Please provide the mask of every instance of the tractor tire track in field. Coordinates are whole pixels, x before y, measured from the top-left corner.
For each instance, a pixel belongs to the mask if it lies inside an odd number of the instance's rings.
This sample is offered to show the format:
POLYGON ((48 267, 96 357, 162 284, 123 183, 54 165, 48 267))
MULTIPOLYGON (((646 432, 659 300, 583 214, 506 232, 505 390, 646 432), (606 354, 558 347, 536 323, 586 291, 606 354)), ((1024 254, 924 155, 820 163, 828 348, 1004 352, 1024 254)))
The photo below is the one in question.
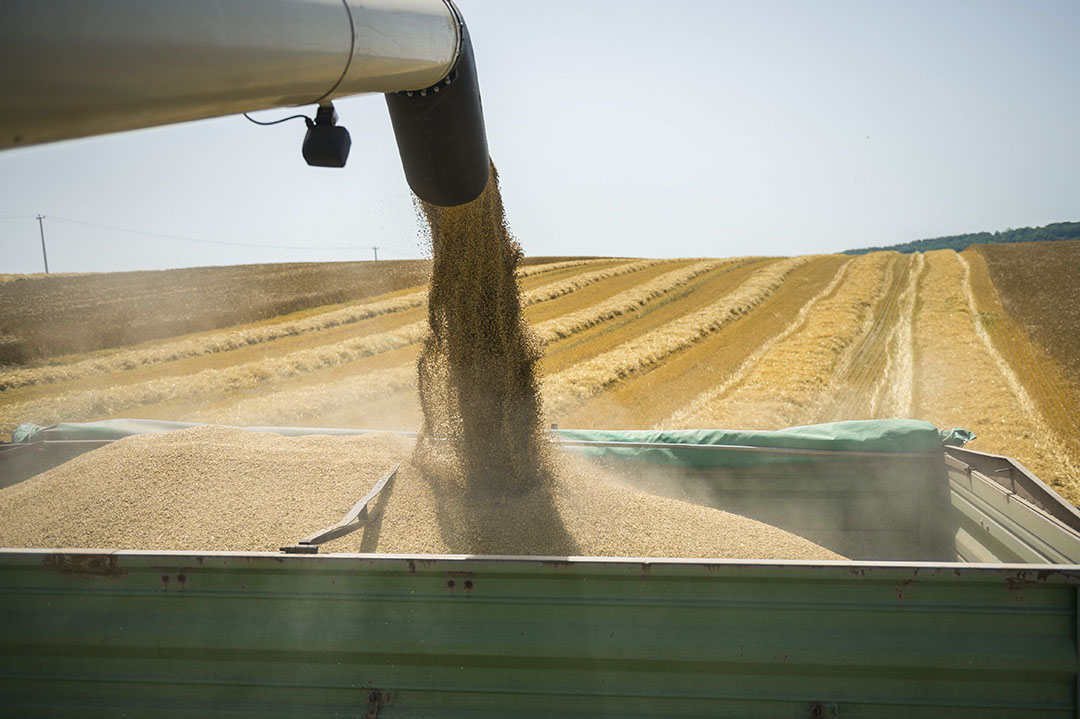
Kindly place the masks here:
POLYGON ((1009 455, 1016 458, 1074 503, 1080 500, 1076 459, 1068 456, 1056 434, 1034 406, 1025 390, 990 341, 978 315, 978 307, 971 289, 970 266, 961 256, 950 250, 925 253, 927 266, 920 284, 914 327, 915 363, 915 411, 917 416, 943 428, 964 427, 978 434, 972 448, 1009 455))
POLYGON ((801 307, 793 320, 779 333, 762 344, 719 384, 701 394, 691 403, 656 425, 657 429, 679 428, 700 426, 702 419, 710 414, 710 409, 734 388, 738 386, 774 346, 796 332, 804 325, 809 314, 820 301, 834 293, 837 286, 843 281, 852 261, 848 260, 838 269, 833 278, 824 289, 812 297, 801 307))
POLYGON ((884 288, 893 258, 883 252, 860 256, 845 265, 828 288, 804 308, 785 332, 762 351, 722 396, 707 397, 694 403, 696 414, 677 417, 680 423, 696 422, 704 426, 733 426, 751 429, 775 429, 812 422, 833 394, 838 376, 851 361, 850 357, 880 304, 874 300, 884 288))
POLYGON ((896 324, 891 329, 887 340, 886 365, 871 393, 871 413, 874 418, 913 418, 914 365, 912 324, 920 279, 925 268, 925 259, 923 253, 914 253, 907 271, 908 281, 903 293, 899 299, 899 312, 896 324))
POLYGON ((708 306, 668 323, 662 327, 630 340, 601 354, 573 365, 567 369, 544 378, 543 389, 547 411, 554 415, 563 415, 596 394, 627 377, 662 361, 673 353, 690 346, 702 338, 748 313, 779 288, 790 272, 810 261, 810 255, 779 261, 757 271, 732 292, 708 306))
POLYGON ((889 375, 890 365, 893 360, 891 351, 899 340, 897 332, 901 324, 901 315, 906 299, 914 300, 910 278, 912 259, 898 254, 890 262, 887 276, 883 284, 884 291, 875 301, 875 306, 866 318, 866 323, 854 348, 836 371, 833 381, 833 398, 829 405, 821 411, 815 421, 822 422, 880 418, 879 405, 883 402, 888 383, 892 381, 889 375))
POLYGON ((1071 458, 1062 450, 1068 445, 1046 419, 1021 382, 1017 374, 995 347, 987 331, 972 289, 971 272, 970 264, 960 252, 955 254, 963 269, 963 290, 973 321, 976 335, 1015 398, 1020 408, 1037 430, 1045 439, 1045 449, 1047 454, 1072 477, 1080 479, 1076 466, 1071 458))
MULTIPOLYGON (((658 363, 629 377, 590 399, 568 415, 552 416, 551 420, 568 427, 584 427, 601 426, 613 429, 636 429, 660 426, 672 415, 695 400, 705 391, 733 373, 762 345, 784 330, 803 306, 833 280, 841 266, 852 258, 843 256, 830 255, 818 257, 792 272, 781 287, 750 313, 658 363)), ((702 306, 715 301, 716 297, 703 298, 697 292, 688 296, 684 304, 702 306)), ((746 267, 730 277, 726 291, 731 292, 753 267, 746 267)))

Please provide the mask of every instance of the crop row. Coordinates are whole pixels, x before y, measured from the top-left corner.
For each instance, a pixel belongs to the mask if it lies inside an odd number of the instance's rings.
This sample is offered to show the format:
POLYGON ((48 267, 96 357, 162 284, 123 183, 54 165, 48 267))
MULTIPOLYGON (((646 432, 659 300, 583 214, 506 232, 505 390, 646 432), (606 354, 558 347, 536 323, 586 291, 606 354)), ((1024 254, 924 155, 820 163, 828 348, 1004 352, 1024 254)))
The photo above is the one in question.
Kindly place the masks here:
MULTIPOLYGON (((311 373, 410 345, 419 341, 426 330, 426 321, 420 320, 384 332, 356 337, 336 343, 298 350, 276 357, 270 356, 220 369, 207 369, 188 375, 156 379, 107 389, 89 389, 58 393, 45 398, 5 404, 0 410, 0 426, 10 427, 26 419, 37 422, 51 422, 63 419, 73 421, 94 416, 108 415, 153 403, 196 400, 239 389, 253 389, 260 384, 276 379, 311 373)), ((639 270, 656 262, 618 266, 542 286, 526 295, 525 302, 542 302, 552 294, 558 296, 613 276, 639 270)))
POLYGON ((874 301, 884 284, 892 257, 881 253, 860 256, 843 267, 827 288, 804 306, 791 324, 746 363, 740 377, 719 393, 711 392, 694 403, 695 413, 679 420, 701 426, 734 426, 752 429, 777 429, 814 420, 816 413, 835 391, 837 377, 857 339, 867 330, 867 322, 880 304, 874 301))
POLYGON ((637 310, 654 300, 683 286, 698 277, 725 265, 745 262, 741 260, 708 260, 695 263, 685 268, 668 272, 650 281, 617 294, 599 304, 581 309, 541 323, 535 327, 535 331, 542 341, 548 343, 568 337, 596 325, 637 310))
POLYGON ((911 256, 907 282, 898 300, 899 306, 896 319, 886 339, 886 364, 870 394, 870 411, 874 418, 913 418, 914 364, 912 319, 915 313, 918 284, 925 267, 925 256, 921 253, 916 253, 911 256))
POLYGON ((976 449, 1007 454, 1017 458, 1073 502, 1080 498, 1077 490, 1075 461, 1066 456, 1048 424, 1022 400, 1004 375, 995 350, 977 330, 980 319, 971 288, 970 269, 959 254, 949 251, 926 253, 927 267, 920 285, 914 325, 915 367, 915 414, 941 427, 964 427, 978 434, 976 449))
MULTIPOLYGON (((426 290, 420 290, 377 301, 358 304, 304 318, 215 333, 210 335, 173 340, 145 348, 131 349, 61 365, 15 369, 0 375, 0 391, 24 386, 68 381, 187 358, 219 353, 308 333, 320 331, 422 306, 426 300, 426 290)), ((635 265, 621 265, 545 285, 528 294, 530 304, 564 294, 587 284, 624 272, 634 271, 648 263, 635 263, 635 265)), ((567 262, 521 268, 520 276, 533 276, 558 269, 582 266, 596 261, 567 262)))
POLYGON ((424 283, 431 270, 429 261, 389 261, 376 263, 308 263, 246 267, 222 267, 144 272, 112 273, 62 277, 47 276, 0 284, 0 364, 22 364, 60 355, 125 346, 256 321, 314 307, 352 302, 424 283))
POLYGON ((706 389, 686 405, 670 415, 667 419, 657 424, 657 428, 679 428, 695 426, 704 426, 703 419, 723 396, 742 383, 774 346, 783 341, 803 327, 811 311, 815 310, 820 302, 834 292, 849 270, 851 263, 850 259, 838 269, 829 284, 803 304, 790 322, 779 332, 761 344, 717 384, 706 389))
POLYGON ((808 262, 810 258, 806 256, 781 260, 757 271, 734 291, 713 303, 610 350, 544 379, 544 394, 549 411, 556 415, 563 415, 572 407, 626 377, 651 366, 749 312, 772 294, 792 271, 808 262))

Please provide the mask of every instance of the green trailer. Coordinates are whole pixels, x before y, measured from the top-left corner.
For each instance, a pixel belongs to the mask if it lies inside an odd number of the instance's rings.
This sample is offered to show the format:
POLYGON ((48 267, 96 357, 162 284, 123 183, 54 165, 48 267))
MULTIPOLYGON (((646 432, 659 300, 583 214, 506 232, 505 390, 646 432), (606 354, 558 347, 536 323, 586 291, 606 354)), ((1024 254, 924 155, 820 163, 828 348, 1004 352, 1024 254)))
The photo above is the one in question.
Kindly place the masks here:
MULTIPOLYGON (((422 556, 57 549, 0 549, 0 714, 8 716, 284 716, 399 717, 456 716, 897 717, 1080 716, 1080 514, 1016 462, 942 443, 962 439, 919 423, 833 424, 771 433, 559 432, 561 444, 621 467, 641 488, 732 510, 789 529, 853 559, 833 562, 571 557, 422 556)), ((40 427, 0 450, 0 474, 16 477, 87 447, 136 431, 165 431, 174 425, 40 427)))

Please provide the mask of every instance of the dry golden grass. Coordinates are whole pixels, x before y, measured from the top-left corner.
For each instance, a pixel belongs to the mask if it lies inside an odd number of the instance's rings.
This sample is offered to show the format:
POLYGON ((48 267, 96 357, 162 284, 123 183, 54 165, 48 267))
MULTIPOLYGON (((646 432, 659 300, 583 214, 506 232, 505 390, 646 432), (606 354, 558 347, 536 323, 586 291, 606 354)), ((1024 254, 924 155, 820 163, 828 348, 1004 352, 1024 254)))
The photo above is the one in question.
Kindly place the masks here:
POLYGON ((616 258, 579 258, 544 262, 539 264, 527 264, 519 268, 517 272, 517 276, 522 279, 537 275, 549 273, 569 268, 582 267, 610 262, 616 258))
POLYGON ((606 321, 637 310, 651 301, 685 285, 692 280, 723 265, 735 263, 740 260, 704 260, 685 268, 666 273, 646 283, 620 293, 599 304, 549 320, 534 327, 537 334, 545 343, 568 337, 576 333, 606 321))
POLYGON ((895 254, 892 259, 874 310, 867 315, 865 326, 855 346, 837 370, 831 400, 817 415, 814 421, 824 422, 857 419, 875 419, 895 417, 910 417, 913 370, 911 359, 911 316, 913 312, 917 282, 923 261, 922 254, 903 255, 895 254))
POLYGON ((687 409, 693 414, 676 416, 671 422, 676 425, 719 426, 758 429, 775 429, 812 422, 819 411, 835 392, 837 375, 842 372, 851 349, 866 330, 875 310, 875 299, 885 283, 893 258, 884 252, 858 256, 843 267, 829 287, 802 308, 790 326, 751 357, 730 380, 720 385, 718 392, 708 393, 687 409))
POLYGON ((733 292, 720 300, 657 329, 545 379, 544 394, 548 411, 555 416, 566 414, 571 408, 624 378, 661 361, 675 352, 691 345, 752 310, 777 289, 791 272, 809 260, 805 257, 782 260, 759 270, 733 292))
POLYGON ((907 273, 907 284, 898 300, 899 308, 897 318, 887 338, 886 363, 881 375, 873 388, 871 400, 873 416, 877 418, 913 418, 914 370, 913 320, 919 284, 926 265, 924 253, 915 253, 912 257, 907 273))
MULTIPOLYGON (((799 310, 835 278, 838 270, 849 258, 831 255, 816 258, 794 271, 778 290, 753 311, 736 322, 731 323, 643 372, 639 372, 589 400, 568 415, 559 418, 561 426, 630 429, 665 426, 671 416, 698 398, 703 391, 716 386, 735 373, 758 349, 784 330, 799 310)), ((691 303, 697 293, 691 293, 685 300, 691 303)))
POLYGON ((646 260, 619 265, 601 270, 580 274, 564 280, 547 284, 522 294, 521 300, 523 306, 528 306, 542 302, 553 300, 581 289, 597 282, 627 274, 631 274, 646 269, 662 262, 661 260, 646 260))
POLYGON ((914 327, 915 361, 915 414, 942 427, 962 426, 979 435, 971 448, 1015 457, 1073 503, 1080 499, 1076 461, 1034 404, 1012 370, 993 346, 975 308, 969 265, 963 257, 951 251, 926 253, 927 265, 919 290, 914 327))

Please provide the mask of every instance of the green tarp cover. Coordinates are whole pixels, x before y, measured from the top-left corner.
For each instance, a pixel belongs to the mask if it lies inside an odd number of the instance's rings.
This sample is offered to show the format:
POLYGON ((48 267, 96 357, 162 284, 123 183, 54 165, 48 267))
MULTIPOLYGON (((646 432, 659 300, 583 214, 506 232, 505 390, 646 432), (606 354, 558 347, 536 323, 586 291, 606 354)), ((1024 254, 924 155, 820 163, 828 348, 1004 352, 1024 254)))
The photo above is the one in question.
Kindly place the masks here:
MULTIPOLYGON (((718 429, 682 430, 556 430, 555 435, 570 442, 626 443, 626 447, 585 445, 582 449, 589 455, 688 466, 731 466, 818 461, 848 456, 853 453, 922 454, 940 451, 945 444, 962 445, 974 438, 973 433, 961 429, 942 431, 927 422, 915 420, 873 420, 840 422, 791 428, 777 431, 722 430, 718 429), (773 448, 779 452, 759 451, 773 448)), ((84 423, 60 423, 46 427, 24 422, 12 435, 12 442, 31 442, 43 440, 113 440, 137 434, 166 432, 198 426, 198 423, 127 419, 84 423)), ((243 427, 251 431, 268 431, 290 436, 313 434, 351 435, 364 433, 371 430, 282 427, 243 427)))
POLYGON ((590 446, 584 450, 592 456, 639 460, 663 464, 677 464, 687 466, 751 466, 756 464, 799 463, 829 461, 858 453, 907 454, 924 454, 941 451, 944 445, 961 446, 974 438, 974 433, 961 429, 942 431, 925 421, 892 419, 884 420, 848 421, 797 427, 774 431, 708 429, 690 430, 639 430, 617 431, 591 430, 558 430, 563 439, 583 442, 636 443, 634 447, 590 446), (665 447, 641 447, 640 444, 669 445, 665 447), (757 451, 761 448, 781 450, 777 452, 757 451))

